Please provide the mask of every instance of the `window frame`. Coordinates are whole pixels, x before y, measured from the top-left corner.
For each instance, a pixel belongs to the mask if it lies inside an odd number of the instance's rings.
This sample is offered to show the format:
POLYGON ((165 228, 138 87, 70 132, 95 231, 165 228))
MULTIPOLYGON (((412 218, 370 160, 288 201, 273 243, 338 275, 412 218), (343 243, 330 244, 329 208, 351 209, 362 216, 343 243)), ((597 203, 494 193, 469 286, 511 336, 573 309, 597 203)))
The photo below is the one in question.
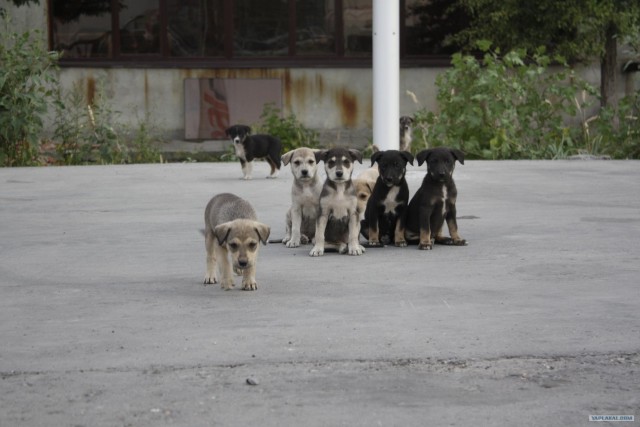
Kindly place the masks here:
MULTIPOLYGON (((168 23, 167 0, 158 0, 160 47, 160 54, 121 54, 120 23, 120 9, 118 0, 111 0, 111 31, 113 54, 109 57, 71 58, 61 58, 58 63, 62 67, 104 68, 281 68, 370 68, 372 64, 372 56, 346 56, 344 46, 344 31, 343 0, 334 0, 335 20, 335 53, 331 55, 296 55, 297 20, 296 11, 296 0, 288 0, 289 20, 288 54, 280 57, 270 56, 257 56, 245 57, 233 55, 234 16, 233 17, 234 0, 223 0, 224 30, 224 54, 219 57, 178 57, 170 56, 167 32, 168 23)), ((450 65, 451 55, 406 55, 406 0, 400 0, 400 64, 402 68, 419 67, 445 67, 450 65)), ((53 0, 47 0, 47 15, 49 47, 53 51, 54 30, 52 24, 53 0)))

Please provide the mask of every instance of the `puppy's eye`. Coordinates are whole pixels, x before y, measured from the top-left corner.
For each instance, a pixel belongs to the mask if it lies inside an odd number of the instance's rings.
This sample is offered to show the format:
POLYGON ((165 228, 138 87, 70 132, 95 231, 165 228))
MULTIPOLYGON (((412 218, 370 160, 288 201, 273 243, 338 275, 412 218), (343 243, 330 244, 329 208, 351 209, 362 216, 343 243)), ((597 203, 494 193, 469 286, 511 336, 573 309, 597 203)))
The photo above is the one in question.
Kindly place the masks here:
POLYGON ((336 165, 335 161, 331 160, 327 163, 327 165, 330 169, 331 168, 335 167, 335 163, 336 165))
POLYGON ((237 243, 229 243, 228 245, 229 249, 233 251, 237 251, 239 246, 237 243))
POLYGON ((294 160, 294 165, 298 166, 302 163, 298 160, 296 160, 295 162, 294 160))
POLYGON ((367 195, 365 194, 359 194, 358 196, 361 200, 365 200, 367 199, 367 195))
POLYGON ((257 248, 257 244, 256 242, 252 242, 248 244, 249 249, 253 251, 254 250, 257 248))
POLYGON ((343 162, 343 166, 347 168, 350 167, 351 162, 347 160, 344 160, 343 162))
POLYGON ((315 161, 314 160, 310 160, 309 159, 308 164, 311 165, 315 164, 315 161))

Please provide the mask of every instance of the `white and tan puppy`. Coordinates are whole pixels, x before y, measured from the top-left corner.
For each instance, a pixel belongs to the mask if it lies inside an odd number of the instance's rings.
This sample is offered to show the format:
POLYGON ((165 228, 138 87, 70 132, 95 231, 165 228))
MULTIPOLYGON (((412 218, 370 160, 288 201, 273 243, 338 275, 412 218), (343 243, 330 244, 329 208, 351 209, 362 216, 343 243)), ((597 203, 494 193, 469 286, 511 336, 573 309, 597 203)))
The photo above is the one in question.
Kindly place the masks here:
POLYGON ((379 175, 378 165, 374 164, 373 166, 361 172, 353 181, 356 188, 356 192, 358 200, 358 209, 360 213, 360 220, 364 219, 364 215, 367 203, 372 193, 379 175))
POLYGON ((340 253, 347 253, 351 255, 362 255, 365 251, 364 247, 359 244, 358 236, 360 231, 360 223, 356 191, 351 178, 355 161, 362 162, 362 154, 357 150, 338 147, 327 150, 322 150, 316 153, 316 160, 324 162, 327 176, 323 186, 319 201, 320 211, 316 223, 315 244, 310 252, 310 256, 323 256, 325 249, 325 243, 335 246, 340 253))
POLYGON ((294 248, 311 242, 315 235, 316 220, 318 215, 320 194, 322 189, 322 182, 317 175, 317 163, 315 155, 316 150, 302 147, 285 153, 281 158, 284 165, 290 165, 294 180, 291 192, 292 204, 286 215, 286 225, 285 236, 282 241, 288 248, 294 248))
POLYGON ((257 283, 255 277, 258 252, 260 242, 266 244, 270 231, 270 227, 257 221, 256 213, 250 203, 233 194, 227 193, 215 195, 208 203, 205 210, 205 243, 207 255, 207 268, 204 280, 205 285, 220 282, 222 289, 229 290, 234 286, 232 270, 240 271, 243 277, 242 290, 257 290, 257 283))

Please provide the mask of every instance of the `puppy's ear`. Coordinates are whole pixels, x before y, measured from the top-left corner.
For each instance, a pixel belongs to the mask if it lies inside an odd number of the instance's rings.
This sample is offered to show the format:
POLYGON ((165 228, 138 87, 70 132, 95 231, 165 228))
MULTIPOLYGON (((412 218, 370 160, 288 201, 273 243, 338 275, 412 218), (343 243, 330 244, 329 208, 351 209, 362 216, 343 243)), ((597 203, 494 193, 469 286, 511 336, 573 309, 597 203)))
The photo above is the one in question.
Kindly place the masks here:
POLYGON ((227 223, 220 224, 214 228, 213 233, 217 240, 220 245, 222 245, 226 242, 232 228, 230 222, 225 222, 227 223))
POLYGON ((413 165, 413 160, 414 160, 413 156, 410 152, 406 151, 400 151, 400 154, 404 160, 412 165, 413 165))
POLYGON ((254 229, 256 232, 260 241, 261 241, 263 245, 267 245, 267 240, 270 234, 270 227, 265 224, 257 222, 255 222, 254 227, 254 229))
POLYGON ((244 126, 243 124, 242 129, 245 131, 246 135, 250 135, 252 131, 250 127, 245 125, 244 126))
POLYGON ((426 149, 421 151, 416 155, 416 159, 418 162, 418 166, 420 166, 427 160, 431 153, 432 153, 433 149, 426 149))
POLYGON ((357 161, 362 164, 362 159, 363 155, 362 154, 359 150, 353 149, 349 149, 348 151, 350 154, 352 158, 352 160, 357 161))
POLYGON ((319 150, 314 152, 315 158, 317 163, 319 163, 321 161, 326 161, 326 157, 328 152, 328 150, 319 150))
POLYGON ((225 134, 229 137, 230 137, 230 133, 233 127, 230 127, 225 130, 225 134))
POLYGON ((288 165, 291 159, 291 158, 296 150, 292 150, 282 155, 281 158, 282 162, 285 166, 288 165))
POLYGON ((464 164, 464 154, 461 150, 457 149, 452 149, 450 150, 455 159, 459 161, 463 166, 464 164))
POLYGON ((414 119, 411 117, 407 117, 408 120, 410 124, 413 124, 414 123, 414 119))
POLYGON ((369 182, 367 182, 366 185, 370 191, 371 195, 373 192, 373 188, 369 182))
POLYGON ((374 152, 371 157, 371 166, 372 166, 379 160, 382 155, 383 151, 376 151, 378 152, 374 152))

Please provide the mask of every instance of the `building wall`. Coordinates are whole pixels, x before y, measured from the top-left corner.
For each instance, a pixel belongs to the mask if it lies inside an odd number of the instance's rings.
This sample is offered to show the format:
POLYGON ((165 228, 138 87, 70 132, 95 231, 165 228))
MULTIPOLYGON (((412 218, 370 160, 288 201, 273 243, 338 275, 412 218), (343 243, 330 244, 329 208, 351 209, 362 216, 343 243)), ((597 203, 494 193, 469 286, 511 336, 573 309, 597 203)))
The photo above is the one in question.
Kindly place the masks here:
MULTIPOLYGON (((76 84, 82 87, 88 100, 94 99, 97 90, 104 90, 115 109, 122 113, 121 117, 132 124, 147 113, 169 139, 181 139, 184 135, 184 80, 190 78, 232 78, 245 79, 276 78, 282 81, 283 115, 293 113, 307 127, 319 130, 324 140, 347 144, 366 145, 371 137, 372 121, 372 73, 369 69, 119 69, 65 68, 60 71, 60 81, 63 88, 70 91, 76 84)), ((401 115, 410 115, 420 108, 435 108, 436 89, 434 83, 439 69, 416 68, 401 70, 401 115)))
MULTIPOLYGON (((293 113, 305 126, 318 130, 324 142, 358 146, 364 146, 370 142, 372 135, 372 69, 351 68, 339 69, 318 68, 262 69, 182 69, 62 68, 59 73, 62 89, 71 90, 76 85, 82 88, 89 101, 102 86, 112 101, 112 107, 121 113, 121 119, 127 124, 135 125, 138 119, 148 115, 166 139, 181 140, 184 136, 184 78, 281 78, 283 90, 283 114, 293 113)), ((444 68, 407 68, 400 71, 400 115, 409 115, 422 108, 433 110, 437 109, 435 79, 444 68)), ((46 1, 42 1, 40 6, 20 7, 6 6, 13 21, 14 28, 21 30, 39 28, 46 43, 47 32, 46 1)), ((640 85, 639 73, 621 74, 618 79, 618 92, 621 97, 638 89, 640 85)), ((599 86, 599 67, 595 65, 579 68, 578 73, 597 87, 599 86)), ((628 59, 622 54, 620 58, 621 64, 628 59)))

